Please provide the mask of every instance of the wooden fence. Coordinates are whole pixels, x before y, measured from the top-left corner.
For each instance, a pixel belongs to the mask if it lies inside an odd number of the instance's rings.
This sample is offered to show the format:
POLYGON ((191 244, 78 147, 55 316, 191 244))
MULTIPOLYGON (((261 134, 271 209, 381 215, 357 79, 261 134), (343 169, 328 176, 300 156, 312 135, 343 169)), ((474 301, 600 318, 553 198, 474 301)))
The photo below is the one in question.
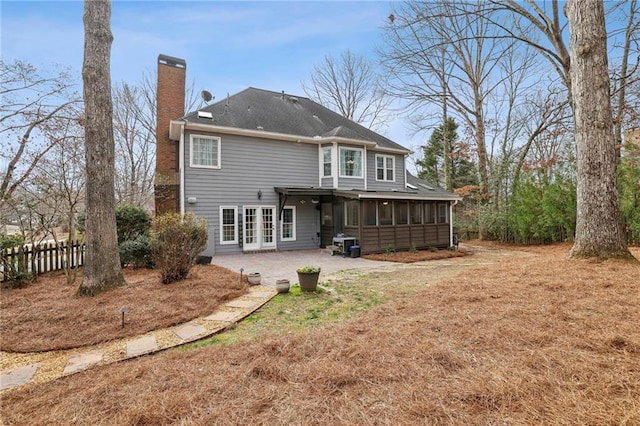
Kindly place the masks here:
POLYGON ((10 269, 36 276, 46 272, 60 270, 64 269, 67 263, 73 268, 83 265, 85 252, 85 245, 78 243, 70 245, 65 241, 61 242, 52 242, 35 245, 29 244, 8 249, 0 255, 0 281, 5 281, 4 269, 10 269))

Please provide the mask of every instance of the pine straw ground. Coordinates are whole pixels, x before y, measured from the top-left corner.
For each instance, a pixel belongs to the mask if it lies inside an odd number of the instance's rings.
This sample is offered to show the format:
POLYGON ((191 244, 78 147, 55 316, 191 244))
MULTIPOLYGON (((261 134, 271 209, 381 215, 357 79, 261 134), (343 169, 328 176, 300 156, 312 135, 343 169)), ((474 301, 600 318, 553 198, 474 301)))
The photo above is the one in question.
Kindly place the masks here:
MULTIPOLYGON (((75 348, 142 334, 149 331, 182 323, 197 317, 212 313, 216 307, 247 292, 249 286, 240 280, 239 274, 214 265, 194 265, 187 279, 167 285, 162 284, 159 272, 141 269, 137 270, 127 269, 123 271, 128 285, 91 297, 79 297, 75 295, 79 284, 67 284, 63 272, 50 273, 39 277, 37 281, 22 289, 2 289, 1 295, 0 328, 2 335, 0 351, 27 352, 75 348), (120 309, 124 306, 128 307, 125 315, 126 325, 122 328, 120 309)), ((81 279, 82 271, 78 275, 81 279)))
MULTIPOLYGON (((152 425, 275 424, 300 425, 354 424, 557 425, 640 425, 640 266, 614 261, 567 260, 568 245, 527 249, 532 255, 507 257, 498 264, 471 267, 455 277, 423 288, 411 295, 382 304, 345 324, 328 326, 306 334, 260 336, 253 341, 226 346, 216 345, 190 350, 175 350, 115 365, 96 368, 54 382, 24 387, 2 394, 2 415, 6 424, 152 425)), ((398 271, 409 282, 424 283, 425 267, 398 271)), ((640 249, 632 250, 640 259, 640 249)), ((398 275, 388 275, 390 282, 398 275)))

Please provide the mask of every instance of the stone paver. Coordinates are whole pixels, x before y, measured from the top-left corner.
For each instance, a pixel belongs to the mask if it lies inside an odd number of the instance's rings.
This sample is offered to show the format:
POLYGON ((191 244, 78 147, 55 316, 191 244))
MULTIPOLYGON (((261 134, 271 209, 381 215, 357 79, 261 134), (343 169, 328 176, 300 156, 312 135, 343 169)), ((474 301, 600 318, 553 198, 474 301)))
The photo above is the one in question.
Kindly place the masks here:
POLYGON ((218 311, 204 318, 205 320, 212 321, 229 322, 233 322, 241 316, 238 312, 218 311))
POLYGON ((190 340, 198 336, 206 333, 207 329, 201 325, 193 323, 188 323, 176 328, 175 332, 178 337, 183 340, 190 340))
POLYGON ((157 342, 155 336, 149 335, 127 342, 127 347, 126 349, 128 357, 132 357, 155 351, 158 347, 157 342))
POLYGON ((100 350, 96 350, 94 351, 86 352, 70 358, 63 372, 63 376, 64 375, 72 374, 86 369, 93 365, 100 363, 102 359, 104 351, 100 350))
POLYGON ((235 308, 241 308, 246 309, 255 307, 258 303, 255 301, 241 300, 233 300, 225 304, 225 306, 235 308))
POLYGON ((248 297, 264 299, 269 298, 269 299, 273 296, 273 292, 253 292, 247 294, 248 297))
POLYGON ((40 364, 33 364, 21 367, 20 367, 0 373, 0 390, 7 389, 19 385, 25 384, 30 382, 38 368, 40 364))

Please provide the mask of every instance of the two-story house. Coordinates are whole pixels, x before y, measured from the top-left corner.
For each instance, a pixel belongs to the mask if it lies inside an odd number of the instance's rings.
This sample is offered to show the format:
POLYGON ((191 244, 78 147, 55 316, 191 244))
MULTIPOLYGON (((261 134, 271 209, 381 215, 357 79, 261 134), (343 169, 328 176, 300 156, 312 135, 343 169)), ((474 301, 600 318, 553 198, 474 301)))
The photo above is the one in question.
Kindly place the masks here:
POLYGON ((209 243, 204 255, 270 250, 310 249, 330 245, 338 232, 357 239, 363 253, 382 252, 391 247, 397 250, 414 248, 447 247, 453 245, 452 224, 452 206, 460 198, 413 176, 406 171, 406 160, 410 150, 304 97, 254 88, 249 88, 184 116, 184 87, 186 64, 183 60, 161 55, 158 60, 158 112, 156 190, 156 211, 191 212, 207 220, 209 227, 209 243))

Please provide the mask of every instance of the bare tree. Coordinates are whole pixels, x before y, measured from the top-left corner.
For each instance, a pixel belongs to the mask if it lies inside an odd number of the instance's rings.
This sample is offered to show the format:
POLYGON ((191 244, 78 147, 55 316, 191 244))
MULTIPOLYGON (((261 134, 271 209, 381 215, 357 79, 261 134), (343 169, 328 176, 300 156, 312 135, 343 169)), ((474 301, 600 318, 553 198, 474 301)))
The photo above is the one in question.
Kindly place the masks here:
POLYGON ((616 151, 619 158, 620 156, 620 149, 622 145, 624 124, 626 117, 632 115, 633 110, 628 103, 628 99, 629 93, 628 88, 640 80, 640 74, 638 71, 640 58, 637 54, 639 38, 640 16, 637 0, 632 0, 628 2, 621 2, 620 7, 628 6, 627 24, 624 30, 624 36, 622 46, 622 54, 619 67, 614 66, 611 75, 613 76, 614 86, 613 97, 614 95, 614 133, 616 140, 616 151), (636 64, 629 64, 630 57, 633 43, 636 47, 636 64))
MULTIPOLYGON (((113 116, 114 136, 116 147, 115 164, 116 170, 115 185, 116 203, 126 203, 139 205, 152 212, 154 200, 153 193, 154 186, 156 129, 156 102, 157 78, 153 72, 144 72, 139 83, 133 84, 122 82, 114 86, 113 93, 113 103, 114 111, 113 116)), ((194 111, 202 101, 195 89, 195 81, 186 88, 186 111, 194 111)))
POLYGON ((481 197, 484 202, 489 201, 489 151, 487 145, 486 113, 489 99, 511 75, 499 73, 501 63, 513 47, 513 40, 501 40, 485 19, 478 19, 479 12, 483 7, 482 3, 458 2, 447 0, 433 1, 411 1, 394 11, 387 27, 387 49, 382 53, 384 66, 391 77, 388 88, 391 93, 407 101, 407 108, 415 121, 424 129, 442 120, 439 113, 433 113, 432 105, 443 105, 443 115, 448 116, 449 112, 460 120, 471 133, 477 154, 481 197))
POLYGON ((303 89, 310 98, 324 106, 337 112, 349 119, 375 130, 385 126, 389 118, 391 100, 380 87, 380 82, 374 62, 362 56, 357 55, 347 50, 337 58, 330 56, 325 56, 323 62, 315 66, 308 84, 303 83, 303 89))
POLYGON ((503 35, 534 47, 553 65, 568 91, 568 98, 573 110, 576 125, 575 136, 577 149, 578 213, 575 242, 570 255, 577 257, 630 257, 622 230, 616 182, 615 157, 613 165, 609 164, 609 148, 615 155, 615 144, 609 145, 613 137, 613 123, 611 113, 607 49, 607 38, 604 7, 602 0, 570 1, 565 6, 570 32, 570 47, 565 43, 564 32, 567 25, 560 16, 561 8, 557 0, 541 3, 531 0, 521 2, 514 0, 492 0, 480 16, 486 16, 487 9, 491 11, 506 11, 513 16, 513 25, 507 26, 493 19, 492 24, 504 31, 503 35), (585 63, 596 68, 592 70, 574 70, 575 66, 585 67, 585 63), (584 92, 576 94, 576 84, 584 92), (542 35, 542 41, 536 40, 536 35, 542 35), (605 67, 604 75, 601 70, 603 63, 605 67), (597 122, 600 130, 593 126, 597 122), (605 139, 598 139, 599 134, 605 139), (577 117, 578 112, 584 116, 577 117), (601 87, 606 82, 606 88, 601 87))
POLYGON ((4 162, 6 166, 0 177, 0 214, 4 204, 23 183, 39 162, 59 141, 59 139, 48 137, 49 134, 67 126, 69 121, 79 121, 81 116, 80 106, 81 100, 73 90, 74 85, 68 71, 60 71, 49 74, 42 74, 30 64, 19 60, 9 64, 0 60, 0 93, 1 97, 0 108, 0 162, 4 162))
POLYGON ((71 247, 79 243, 75 226, 78 215, 84 208, 85 186, 85 169, 83 164, 84 150, 83 129, 76 125, 65 129, 60 136, 61 142, 51 149, 47 156, 39 163, 29 180, 26 189, 31 190, 31 195, 34 200, 39 200, 38 204, 44 208, 43 213, 48 212, 53 215, 52 227, 48 231, 56 242, 68 283, 75 282, 77 269, 72 266, 77 265, 80 250, 76 250, 76 258, 73 260, 71 247), (66 239, 59 231, 60 226, 67 235, 66 239))
POLYGON ((78 291, 82 295, 94 295, 103 291, 125 284, 121 269, 117 242, 114 189, 114 141, 112 120, 113 112, 111 94, 110 67, 110 51, 113 38, 110 27, 111 4, 109 0, 85 0, 84 9, 84 24, 85 38, 83 71, 84 95, 86 116, 85 129, 86 189, 86 251, 83 281, 78 291))
POLYGON ((577 151, 577 197, 578 205, 575 241, 570 253, 572 257, 633 258, 627 247, 619 203, 619 196, 616 180, 616 160, 608 68, 604 6, 602 0, 568 0, 566 7, 570 30, 570 79, 573 90, 573 105, 575 124, 575 136, 577 151))
POLYGON ((153 178, 155 163, 154 155, 155 145, 155 136, 148 125, 153 123, 147 114, 149 107, 144 91, 138 86, 133 86, 126 83, 115 86, 113 93, 114 111, 114 136, 117 149, 115 166, 117 171, 115 184, 116 194, 116 201, 143 206, 151 210, 153 206, 153 178))

